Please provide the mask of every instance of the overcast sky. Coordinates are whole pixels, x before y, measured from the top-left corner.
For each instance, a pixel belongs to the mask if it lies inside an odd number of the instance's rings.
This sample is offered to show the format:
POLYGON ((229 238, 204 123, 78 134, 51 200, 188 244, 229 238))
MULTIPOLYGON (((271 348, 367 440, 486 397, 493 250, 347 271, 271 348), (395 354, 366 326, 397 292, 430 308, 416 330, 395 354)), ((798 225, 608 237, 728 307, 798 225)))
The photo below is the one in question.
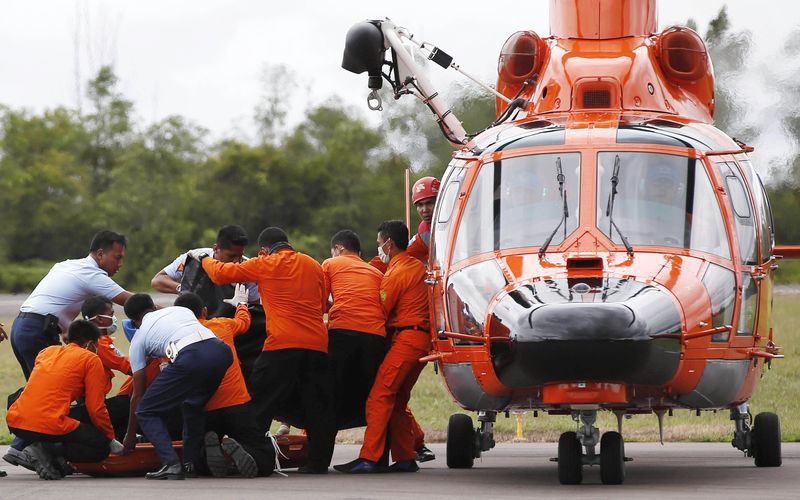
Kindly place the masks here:
MULTIPOLYGON (((292 68, 304 85, 295 90, 292 102, 296 118, 308 107, 337 94, 366 118, 366 76, 350 74, 340 68, 345 33, 352 24, 363 19, 388 17, 417 35, 449 52, 464 69, 491 83, 496 77, 496 59, 503 41, 516 30, 529 29, 548 35, 548 0, 494 0, 490 2, 445 2, 414 0, 389 2, 356 0, 324 1, 291 0, 287 2, 187 0, 4 0, 0 17, 0 103, 39 111, 59 105, 75 106, 78 102, 77 82, 90 78, 102 63, 113 63, 120 78, 122 92, 135 103, 137 114, 146 123, 177 113, 210 130, 215 137, 236 133, 246 136, 253 133, 252 114, 261 93, 260 75, 265 65, 284 64, 292 68)), ((800 4, 791 1, 713 0, 661 0, 659 7, 659 27, 684 23, 689 16, 697 21, 701 35, 723 4, 727 4, 733 28, 752 31, 756 56, 771 57, 791 30, 800 27, 800 4)), ((456 72, 436 69, 435 81, 447 83, 461 78, 456 72)))

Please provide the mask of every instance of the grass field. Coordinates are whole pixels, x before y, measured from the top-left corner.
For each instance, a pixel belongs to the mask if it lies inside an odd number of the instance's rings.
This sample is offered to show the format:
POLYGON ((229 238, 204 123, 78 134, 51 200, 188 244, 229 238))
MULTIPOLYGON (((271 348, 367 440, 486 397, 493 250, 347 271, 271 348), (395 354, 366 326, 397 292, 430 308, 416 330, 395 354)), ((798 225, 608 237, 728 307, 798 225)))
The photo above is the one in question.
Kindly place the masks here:
MULTIPOLYGON (((750 402, 752 412, 771 411, 780 414, 784 441, 800 441, 800 295, 775 295, 774 306, 775 317, 774 333, 777 344, 782 346, 786 358, 773 362, 773 368, 763 376, 755 395, 750 402)), ((462 410, 453 402, 440 377, 434 374, 432 365, 428 365, 415 388, 411 403, 412 410, 426 432, 428 442, 445 441, 448 416, 462 410)), ((669 441, 730 441, 733 427, 727 411, 703 412, 700 417, 688 411, 676 411, 673 417, 665 417, 665 439, 669 441)), ((540 413, 537 419, 530 412, 522 415, 524 438, 529 441, 557 441, 560 432, 574 429, 574 422, 567 416, 550 416, 540 413)), ((25 382, 7 341, 0 345, 0 393, 3 397, 19 388, 25 382)), ((658 439, 657 419, 654 415, 633 416, 624 422, 624 433, 628 441, 654 441, 658 439)), ((499 415, 495 429, 497 441, 514 439, 517 426, 516 414, 509 418, 499 415)), ((0 443, 10 443, 10 436, 4 424, 6 409, 4 400, 0 407, 0 413, 3 423, 0 427, 0 443)), ((604 413, 599 421, 600 431, 616 428, 616 420, 612 414, 604 413)), ((339 439, 346 442, 359 441, 363 433, 359 428, 340 434, 339 439)), ((120 349, 125 352, 129 346, 120 332, 116 337, 120 349)), ((122 375, 115 377, 115 390, 123 381, 122 375)), ((1 322, 9 326, 14 318, 0 318, 1 322)))

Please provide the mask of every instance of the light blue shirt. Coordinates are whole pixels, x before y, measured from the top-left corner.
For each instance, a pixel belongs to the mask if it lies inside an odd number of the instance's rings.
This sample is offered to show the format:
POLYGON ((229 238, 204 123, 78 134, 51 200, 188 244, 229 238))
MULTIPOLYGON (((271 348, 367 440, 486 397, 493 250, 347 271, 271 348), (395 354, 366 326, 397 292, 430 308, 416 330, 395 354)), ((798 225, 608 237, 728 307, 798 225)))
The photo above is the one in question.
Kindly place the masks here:
POLYGON ((144 316, 141 326, 136 332, 131 343, 129 351, 129 357, 132 373, 146 368, 146 357, 161 357, 166 356, 166 350, 170 342, 175 342, 189 335, 203 331, 213 334, 210 330, 201 325, 190 309, 184 307, 172 306, 148 313, 144 316))
POLYGON ((20 312, 29 312, 43 315, 50 314, 58 316, 61 329, 66 332, 70 323, 78 314, 84 301, 89 298, 96 295, 104 297, 111 300, 125 290, 108 276, 107 272, 101 269, 91 255, 90 255, 82 259, 72 259, 55 264, 48 273, 39 283, 20 308, 20 312))

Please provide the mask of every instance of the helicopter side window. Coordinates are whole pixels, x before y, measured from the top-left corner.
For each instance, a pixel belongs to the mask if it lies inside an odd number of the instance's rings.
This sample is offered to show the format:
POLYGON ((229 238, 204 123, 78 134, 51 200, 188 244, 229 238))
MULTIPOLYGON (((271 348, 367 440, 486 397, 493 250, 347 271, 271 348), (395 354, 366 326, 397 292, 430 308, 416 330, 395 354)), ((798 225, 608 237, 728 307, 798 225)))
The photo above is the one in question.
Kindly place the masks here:
POLYGON ((735 224, 738 240, 739 249, 742 263, 748 265, 757 265, 757 247, 755 221, 752 215, 753 212, 744 182, 735 165, 730 163, 720 163, 716 165, 720 170, 734 215, 735 224))
POLYGON ((492 219, 494 164, 490 163, 482 166, 480 171, 473 185, 458 228, 458 234, 453 252, 452 262, 457 262, 477 254, 493 251, 493 235, 491 229, 493 225, 492 219))
POLYGON ((742 169, 749 178, 753 190, 754 200, 756 205, 761 237, 760 243, 761 255, 761 262, 767 262, 770 258, 771 249, 774 244, 774 239, 771 210, 762 181, 756 172, 749 160, 740 160, 739 163, 742 169))
POLYGON ((754 332, 758 301, 757 286, 755 281, 748 272, 742 273, 742 301, 739 312, 739 319, 737 327, 736 336, 752 336, 754 332))
POLYGON ((448 243, 451 226, 450 224, 453 211, 466 169, 462 167, 458 167, 446 173, 443 184, 445 187, 438 206, 433 229, 432 250, 433 262, 435 267, 439 267, 446 257, 446 250, 448 243))
POLYGON ((598 156, 598 169, 597 226, 617 244, 622 244, 620 231, 632 245, 661 246, 691 249, 710 253, 730 260, 730 249, 723 219, 711 182, 701 163, 693 158, 668 154, 629 152, 600 152, 598 156), (616 169, 616 194, 612 195, 613 185, 612 178, 616 169))

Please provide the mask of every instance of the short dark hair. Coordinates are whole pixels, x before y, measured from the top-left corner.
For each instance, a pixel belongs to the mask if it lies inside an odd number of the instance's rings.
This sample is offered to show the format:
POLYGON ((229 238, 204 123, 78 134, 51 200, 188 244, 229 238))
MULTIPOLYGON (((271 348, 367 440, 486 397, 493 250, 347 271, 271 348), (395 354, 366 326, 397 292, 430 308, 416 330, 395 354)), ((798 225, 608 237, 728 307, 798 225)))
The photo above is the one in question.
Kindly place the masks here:
POLYGON ((361 253, 361 246, 360 239, 357 233, 349 229, 345 229, 337 232, 331 239, 330 247, 333 248, 338 244, 343 246, 346 250, 358 253, 361 253))
POLYGON ((249 239, 247 233, 241 226, 235 225, 226 225, 220 229, 217 236, 216 243, 220 249, 228 249, 234 246, 247 246, 249 243, 249 239))
POLYGON ((94 235, 90 247, 90 252, 95 252, 101 249, 106 250, 112 248, 114 244, 118 243, 125 247, 127 246, 127 240, 125 236, 121 234, 108 230, 101 230, 94 235))
POLYGON ((199 318, 205 305, 203 300, 197 293, 188 292, 180 295, 174 302, 174 306, 189 308, 196 317, 199 318))
POLYGON ((278 227, 268 227, 259 234, 258 241, 259 247, 269 248, 276 243, 283 242, 289 242, 288 237, 284 230, 278 227))
POLYGON ((105 309, 109 304, 113 304, 110 299, 100 296, 93 296, 83 302, 81 309, 81 314, 85 320, 95 316, 105 309))
POLYGON ((384 240, 391 239, 400 250, 406 250, 409 239, 409 232, 407 226, 401 220, 390 220, 382 222, 378 228, 378 232, 384 240))
POLYGON ((126 315, 129 318, 134 321, 140 321, 144 315, 148 310, 154 310, 155 306, 150 295, 143 293, 138 293, 129 297, 124 304, 124 311, 126 315))
POLYGON ((70 325, 68 331, 68 336, 69 342, 73 342, 83 346, 87 344, 88 342, 97 341, 100 335, 100 332, 97 326, 92 322, 85 320, 75 320, 70 325))

